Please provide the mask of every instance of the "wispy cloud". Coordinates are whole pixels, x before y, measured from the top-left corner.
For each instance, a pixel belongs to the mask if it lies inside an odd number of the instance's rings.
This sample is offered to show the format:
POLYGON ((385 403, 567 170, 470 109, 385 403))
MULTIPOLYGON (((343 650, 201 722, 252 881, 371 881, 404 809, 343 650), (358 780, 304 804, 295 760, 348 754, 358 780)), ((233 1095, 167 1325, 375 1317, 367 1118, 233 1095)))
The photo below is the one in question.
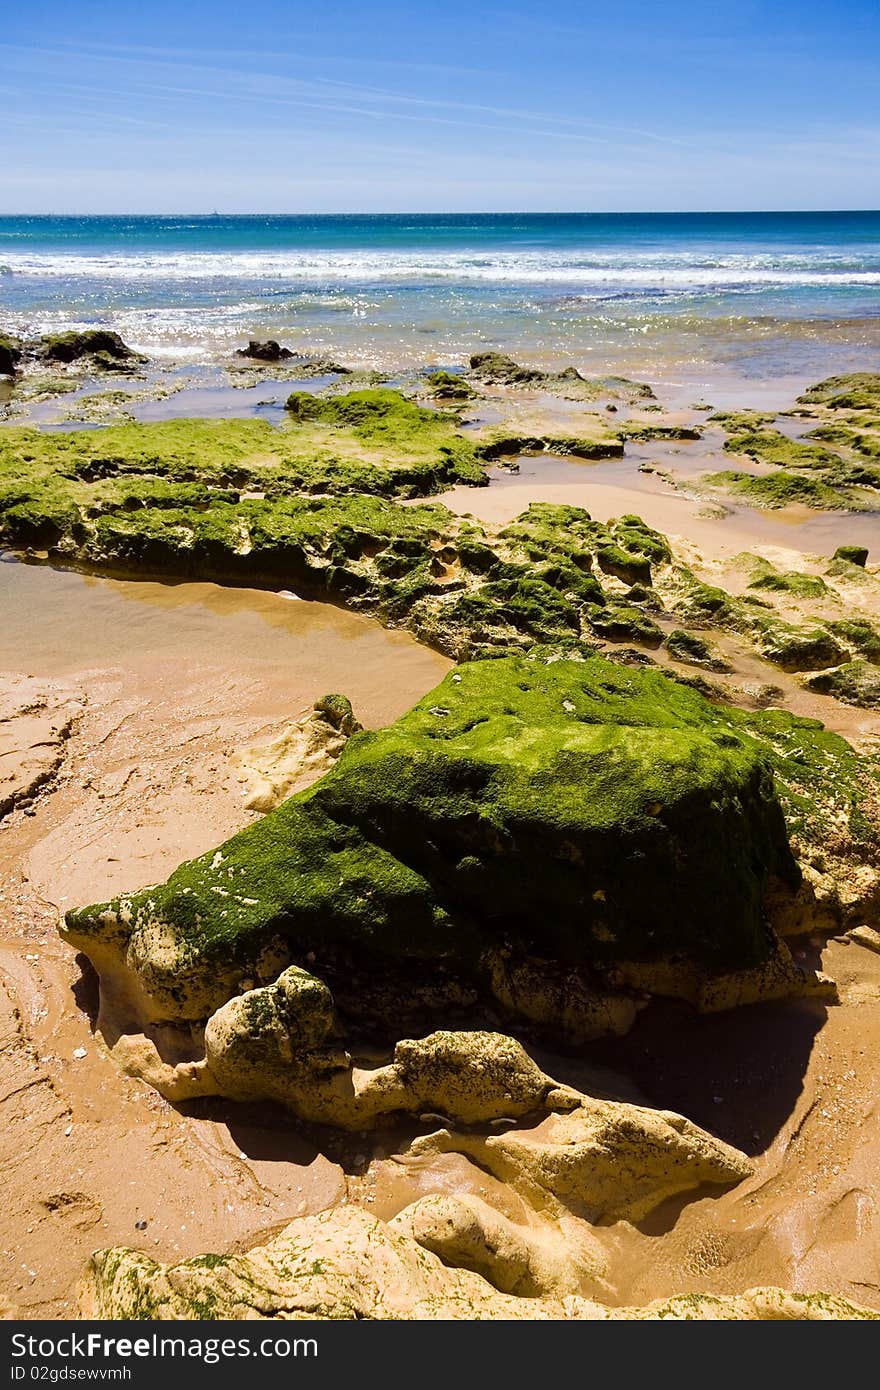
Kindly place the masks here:
POLYGON ((570 117, 529 109, 433 96, 421 96, 384 87, 325 77, 296 78, 268 70, 244 70, 239 66, 217 65, 194 62, 186 51, 150 50, 103 51, 95 46, 36 47, 0 44, 0 51, 26 58, 66 60, 75 52, 81 62, 103 66, 113 72, 124 66, 128 70, 124 88, 112 88, 101 82, 104 95, 124 96, 136 90, 142 95, 188 97, 244 101, 257 105, 328 111, 375 120, 392 119, 413 123, 462 127, 513 133, 512 122, 517 122, 516 133, 594 144, 609 143, 622 137, 634 141, 648 140, 685 149, 694 141, 652 129, 570 117), (485 120, 495 116, 502 124, 485 120))

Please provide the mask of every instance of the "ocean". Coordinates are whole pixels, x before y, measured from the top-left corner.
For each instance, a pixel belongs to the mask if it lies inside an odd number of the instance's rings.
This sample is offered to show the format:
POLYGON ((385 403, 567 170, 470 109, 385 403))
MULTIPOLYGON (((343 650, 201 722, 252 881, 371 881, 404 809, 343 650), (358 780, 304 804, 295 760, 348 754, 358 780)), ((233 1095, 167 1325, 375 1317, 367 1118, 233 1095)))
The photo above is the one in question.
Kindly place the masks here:
POLYGON ((220 361, 250 336, 273 336, 301 351, 327 352, 354 364, 380 367, 461 362, 468 353, 491 345, 527 360, 645 376, 694 380, 724 374, 752 381, 784 377, 802 379, 880 365, 880 212, 825 213, 253 216, 0 217, 0 329, 24 335, 95 324, 111 325, 132 345, 156 358, 189 363, 220 361))

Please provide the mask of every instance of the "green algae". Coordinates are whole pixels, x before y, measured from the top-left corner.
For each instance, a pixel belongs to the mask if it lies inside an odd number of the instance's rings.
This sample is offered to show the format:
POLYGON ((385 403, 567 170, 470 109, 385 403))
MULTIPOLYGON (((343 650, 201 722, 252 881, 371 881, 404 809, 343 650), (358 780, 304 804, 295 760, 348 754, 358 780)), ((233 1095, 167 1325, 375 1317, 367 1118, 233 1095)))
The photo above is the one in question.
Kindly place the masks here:
POLYGON ((438 370, 429 374, 425 379, 435 399, 451 401, 457 403, 473 400, 477 395, 475 389, 463 375, 443 370, 438 370))
POLYGON ((867 409, 880 411, 880 373, 853 373, 827 378, 811 387, 797 399, 800 404, 824 405, 832 409, 867 409))
POLYGON ((781 469, 773 474, 759 476, 733 470, 726 470, 706 475, 704 481, 711 485, 722 486, 762 508, 779 509, 798 504, 821 510, 861 510, 860 504, 837 491, 826 483, 808 475, 791 473, 781 469))
POLYGON ((856 618, 831 621, 826 624, 830 631, 868 661, 880 665, 880 632, 869 620, 856 618))
POLYGON ((596 657, 545 664, 519 656, 461 666, 395 725, 378 733, 356 734, 326 778, 213 852, 179 869, 166 884, 98 908, 68 914, 68 928, 84 943, 109 911, 133 930, 161 920, 179 943, 174 970, 165 987, 184 1002, 188 978, 236 960, 244 966, 280 934, 292 952, 312 951, 320 961, 345 948, 362 960, 432 960, 478 978, 484 953, 513 945, 549 958, 600 967, 621 959, 688 958, 716 970, 755 965, 771 951, 761 905, 770 877, 798 882, 773 781, 777 766, 789 776, 788 758, 775 758, 775 739, 795 737, 807 747, 819 727, 780 714, 773 723, 713 704, 656 671, 627 669, 596 657))
POLYGON ((869 552, 866 547, 855 545, 843 545, 836 548, 832 560, 837 561, 844 561, 864 569, 867 563, 869 552))
POLYGON ((354 392, 322 401, 301 392, 303 421, 280 430, 260 420, 178 420, 144 424, 114 424, 102 430, 48 433, 26 428, 5 429, 0 440, 0 487, 9 475, 35 492, 64 489, 73 504, 86 500, 74 484, 129 474, 155 475, 174 481, 238 488, 282 498, 298 493, 371 493, 412 497, 431 495, 455 483, 484 484, 487 480, 472 442, 461 437, 449 415, 423 410, 394 391, 354 392))
POLYGON ((286 403, 287 413, 301 428, 294 433, 293 442, 297 447, 309 446, 319 454, 328 450, 342 450, 341 458, 372 463, 375 467, 409 475, 412 484, 418 484, 421 495, 439 491, 457 482, 481 484, 487 481, 478 460, 474 444, 455 429, 457 416, 424 408, 395 390, 386 388, 356 391, 319 397, 303 392, 292 392, 286 403))
POLYGON ((874 460, 880 460, 880 418, 878 413, 878 419, 872 419, 869 430, 838 422, 819 426, 810 432, 809 438, 831 444, 874 460))
POLYGON ((777 418, 775 414, 748 409, 737 411, 714 411, 709 417, 709 423, 720 424, 729 435, 749 435, 768 426, 772 426, 777 418))
POLYGON ((726 672, 731 670, 730 663, 719 653, 716 647, 697 634, 683 629, 673 629, 666 637, 664 644, 668 652, 675 660, 686 664, 698 666, 716 672, 726 672))
POLYGON ((840 461, 839 455, 819 445, 794 440, 776 430, 764 428, 731 434, 724 444, 725 452, 749 456, 760 462, 784 468, 822 469, 839 465, 840 461))
POLYGON ((806 680, 807 687, 820 693, 831 695, 845 703, 858 707, 876 709, 880 708, 880 670, 876 664, 865 661, 856 660, 845 663, 830 670, 822 671, 806 680))

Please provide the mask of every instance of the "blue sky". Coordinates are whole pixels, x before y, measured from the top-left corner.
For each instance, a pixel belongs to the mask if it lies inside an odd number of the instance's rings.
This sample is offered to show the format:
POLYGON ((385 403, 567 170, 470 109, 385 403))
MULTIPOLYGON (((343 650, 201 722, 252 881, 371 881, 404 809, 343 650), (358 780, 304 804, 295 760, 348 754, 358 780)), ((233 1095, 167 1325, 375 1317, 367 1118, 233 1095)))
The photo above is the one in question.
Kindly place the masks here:
POLYGON ((0 167, 0 212, 524 210, 609 210, 880 207, 880 6, 873 0, 696 3, 692 0, 577 0, 542 13, 534 0, 448 0, 440 4, 214 0, 24 0, 5 14, 0 37, 0 101, 4 141, 0 167))

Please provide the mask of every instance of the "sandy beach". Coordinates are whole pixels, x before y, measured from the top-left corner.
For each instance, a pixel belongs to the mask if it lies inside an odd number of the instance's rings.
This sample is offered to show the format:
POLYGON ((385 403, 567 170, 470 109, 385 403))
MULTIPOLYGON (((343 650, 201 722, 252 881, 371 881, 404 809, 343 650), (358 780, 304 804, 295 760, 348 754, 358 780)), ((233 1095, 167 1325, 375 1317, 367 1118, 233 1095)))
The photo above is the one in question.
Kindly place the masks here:
MULTIPOLYGON (((258 822, 270 805, 252 801, 277 776, 285 796, 321 778, 334 760, 302 733, 317 699, 343 693, 367 730, 390 726, 454 669, 448 637, 417 641, 400 608, 396 619, 342 597, 320 603, 281 584, 219 585, 194 575, 128 574, 55 547, 49 561, 39 547, 11 549, 0 569, 3 815, 0 826, 4 1024, 1 1140, 8 1193, 2 1217, 2 1286, 10 1316, 66 1319, 77 1315, 77 1284, 94 1250, 130 1246, 163 1263, 258 1248, 294 1219, 353 1206, 387 1223, 429 1195, 481 1200, 574 1269, 589 1247, 593 1273, 570 1277, 566 1289, 612 1308, 689 1294, 736 1295, 761 1285, 834 1295, 880 1311, 875 1057, 880 1026, 880 961, 870 933, 851 936, 844 921, 799 933, 792 942, 794 965, 832 977, 837 989, 701 1014, 681 998, 640 996, 637 1019, 623 1036, 599 1036, 573 1049, 519 1030, 533 1059, 555 1081, 591 1098, 680 1114, 743 1155, 751 1175, 720 1193, 701 1185, 656 1203, 648 1214, 595 1220, 582 1209, 546 1209, 464 1151, 410 1148, 436 1114, 339 1131, 297 1121, 279 1105, 217 1097, 173 1104, 141 1077, 122 1072, 98 1026, 99 980, 88 959, 57 936, 59 917, 69 908, 137 892, 258 822)), ((514 447, 486 468, 488 486, 440 486, 436 498, 452 518, 476 518, 491 544, 534 503, 583 508, 597 523, 634 514, 667 538, 678 566, 742 604, 753 592, 754 556, 772 573, 813 579, 808 600, 790 584, 761 591, 776 623, 878 622, 880 583, 871 569, 879 535, 876 511, 796 505, 766 511, 705 482, 729 464, 725 428, 659 390, 659 414, 622 400, 604 420, 613 429, 657 424, 698 437, 627 442, 621 456, 589 461, 565 449, 514 447), (872 551, 868 569, 829 579, 837 547, 863 544, 872 551)), ((740 623, 709 631, 720 667, 707 692, 749 714, 771 707, 816 720, 873 758, 880 730, 877 708, 834 698, 756 648, 753 629, 740 623)), ((600 430, 596 404, 564 399, 545 388, 479 384, 457 420, 462 438, 569 439, 600 430)), ((679 679, 694 675, 667 641, 682 623, 675 578, 659 567, 650 636, 606 638, 604 654, 633 652, 679 679)), ((177 394, 164 395, 157 376, 138 408, 143 423, 177 417, 177 394)), ((205 419, 229 419, 243 391, 202 388, 197 402, 205 419)), ((48 423, 58 404, 22 404, 11 424, 48 423)), ((432 539, 436 583, 456 582, 457 563, 432 539)), ((797 445, 816 421, 781 417, 777 426, 797 445)), ((257 390, 268 407, 288 385, 268 378, 257 390)), ((617 604, 632 582, 602 575, 617 604)), ((746 476, 767 476, 771 466, 746 456, 746 476)), ((424 498, 394 503, 399 514, 418 514, 424 498)), ((319 376, 303 385, 313 394, 325 388, 319 376)), ((91 423, 113 423, 116 406, 91 423)))

